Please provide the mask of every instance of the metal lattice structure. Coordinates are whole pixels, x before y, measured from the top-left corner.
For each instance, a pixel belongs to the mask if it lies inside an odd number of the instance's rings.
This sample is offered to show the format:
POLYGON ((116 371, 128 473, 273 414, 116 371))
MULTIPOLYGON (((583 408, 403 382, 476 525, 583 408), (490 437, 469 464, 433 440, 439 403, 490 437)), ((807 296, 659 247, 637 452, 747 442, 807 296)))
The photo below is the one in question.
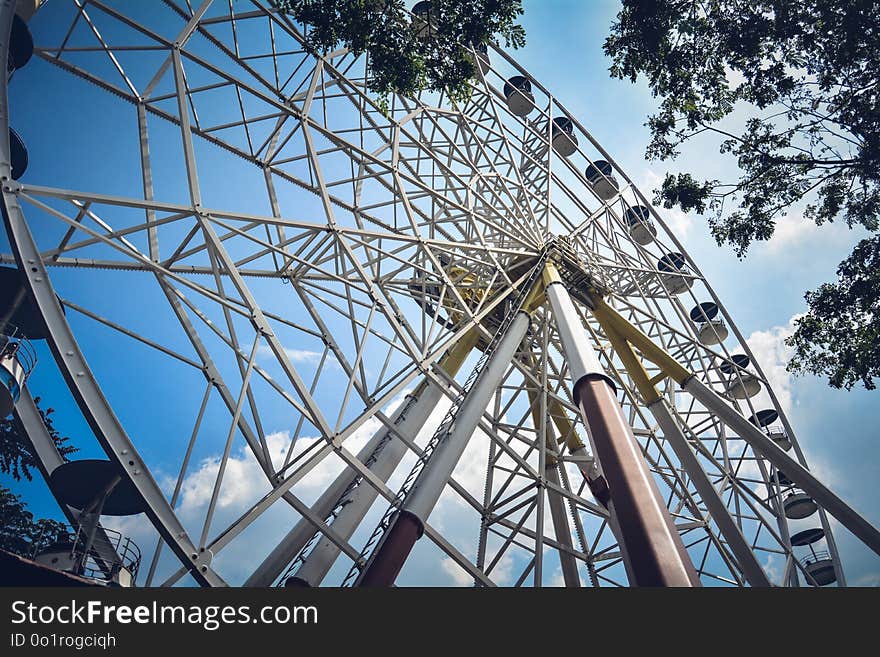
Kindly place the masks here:
MULTIPOLYGON (((145 553, 144 583, 173 585, 189 574, 201 585, 240 583, 223 569, 222 554, 244 541, 254 561, 248 585, 357 583, 424 469, 428 469, 475 385, 488 386, 491 357, 527 302, 529 316, 467 444, 437 495, 455 508, 465 532, 423 517, 422 555, 452 565, 477 585, 625 585, 630 582, 609 506, 601 493, 603 465, 590 448, 558 313, 533 292, 550 260, 574 304, 579 331, 597 355, 688 556, 703 584, 817 584, 805 542, 791 539, 805 527, 821 529, 836 583, 845 584, 822 497, 774 454, 754 450, 764 437, 806 465, 793 430, 742 336, 696 265, 643 195, 581 123, 503 50, 472 51, 480 64, 469 101, 457 104, 440 94, 390 98, 385 114, 367 89, 369 62, 342 49, 319 58, 304 52, 302 28, 265 2, 52 0, 30 21, 37 45, 34 60, 8 87, 12 123, 20 88, 39 87, 45 126, 59 110, 88 125, 89 151, 75 132, 52 136, 69 156, 41 166, 40 134, 27 135, 32 170, 18 181, 3 177, 8 243, 2 262, 25 272, 60 373, 102 449, 134 487, 160 540, 154 553, 145 553), (731 417, 685 390, 640 348, 633 351, 669 412, 663 417, 646 397, 617 334, 597 314, 597 299, 722 399, 731 417), (235 477, 226 467, 243 450, 259 467, 263 491, 227 523, 216 520, 235 477), (254 544, 247 530, 281 506, 291 521, 279 543, 254 544), (215 464, 197 518, 185 506, 189 477, 206 457, 215 464), (792 517, 790 497, 800 495, 806 517, 792 517)), ((406 581, 419 584, 423 572, 413 567, 406 581)))

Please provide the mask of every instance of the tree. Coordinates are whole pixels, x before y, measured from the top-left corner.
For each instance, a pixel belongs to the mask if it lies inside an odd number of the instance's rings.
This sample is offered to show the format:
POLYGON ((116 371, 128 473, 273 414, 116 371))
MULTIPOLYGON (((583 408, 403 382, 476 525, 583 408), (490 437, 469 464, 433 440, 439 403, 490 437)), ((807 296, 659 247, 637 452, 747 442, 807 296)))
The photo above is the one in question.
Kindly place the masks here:
POLYGON ((14 494, 7 488, 0 486, 0 548, 24 556, 30 556, 58 541, 66 540, 69 531, 64 524, 50 519, 34 520, 33 515, 26 507, 20 496, 14 494))
POLYGON ((327 54, 343 45, 357 55, 367 53, 370 64, 369 88, 384 98, 391 92, 411 97, 421 90, 443 91, 456 101, 469 97, 469 80, 476 74, 476 65, 470 51, 462 46, 483 45, 503 39, 506 47, 520 48, 525 42, 524 29, 514 21, 522 13, 521 0, 432 0, 430 20, 413 19, 403 0, 272 0, 278 9, 309 28, 306 38, 306 48, 316 54, 327 54), (420 36, 414 26, 430 24, 429 34, 420 36))
POLYGON ((849 257, 843 261, 837 271, 839 279, 837 283, 822 285, 817 291, 809 292, 805 295, 811 311, 797 320, 796 340, 789 341, 795 350, 792 362, 799 371, 809 371, 827 375, 832 386, 850 388, 860 381, 868 389, 874 389, 873 379, 880 377, 880 265, 880 241, 875 237, 858 243, 849 257))
MULTIPOLYGON (((25 556, 29 556, 67 535, 68 530, 64 524, 50 519, 34 520, 33 514, 27 510, 21 498, 6 487, 0 486, 0 548, 25 556)), ((10 475, 17 481, 24 477, 30 481, 32 477, 31 469, 38 467, 36 457, 24 435, 23 427, 14 418, 0 419, 0 471, 10 475)), ((54 425, 52 417, 54 411, 51 407, 45 410, 40 407, 40 397, 33 398, 43 421, 57 449, 64 459, 78 449, 68 444, 70 438, 62 437, 54 425)))
MULTIPOLYGON (((15 480, 20 480, 23 475, 28 481, 32 479, 31 469, 37 467, 36 456, 25 436, 23 427, 13 418, 0 419, 0 472, 12 475, 15 480)), ((67 444, 70 438, 62 437, 54 425, 52 417, 55 409, 49 408, 45 410, 40 406, 40 398, 35 396, 34 401, 48 432, 61 456, 66 460, 68 455, 75 452, 77 448, 67 444)))
POLYGON ((699 3, 691 0, 625 0, 603 48, 612 59, 611 76, 635 82, 643 74, 659 102, 659 111, 648 119, 651 137, 646 156, 659 161, 675 159, 683 145, 699 135, 714 135, 719 141, 719 153, 734 156, 741 173, 737 181, 702 180, 689 173, 667 174, 654 199, 657 204, 705 214, 718 245, 729 244, 741 258, 754 240, 769 240, 780 217, 791 211, 803 211, 804 219, 820 225, 837 220, 876 233, 858 244, 850 257, 839 266, 839 280, 804 295, 809 309, 797 322, 788 343, 795 351, 788 370, 826 375, 831 386, 850 388, 859 383, 871 390, 880 371, 880 351, 876 345, 880 330, 880 277, 876 272, 880 238, 880 92, 880 7, 875 0, 705 0, 699 3), (747 107, 751 117, 739 126, 734 110, 747 107), (867 268, 865 258, 873 258, 875 270, 867 268))

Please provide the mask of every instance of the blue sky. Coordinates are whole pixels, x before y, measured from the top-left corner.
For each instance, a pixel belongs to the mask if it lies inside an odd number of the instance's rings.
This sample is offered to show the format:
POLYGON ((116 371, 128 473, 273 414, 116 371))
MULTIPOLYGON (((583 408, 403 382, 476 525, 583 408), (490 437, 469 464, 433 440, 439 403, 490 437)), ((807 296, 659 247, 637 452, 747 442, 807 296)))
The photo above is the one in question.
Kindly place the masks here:
MULTIPOLYGON (((782 221, 772 241, 753 246, 745 260, 738 260, 728 248, 718 248, 701 217, 661 211, 717 292, 786 402, 789 416, 812 469, 875 525, 880 524, 880 500, 873 483, 880 478, 876 425, 877 392, 833 390, 814 377, 790 378, 782 367, 786 354, 781 342, 790 329, 791 318, 804 311, 803 292, 833 278, 836 266, 862 235, 837 223, 817 229, 794 213, 782 221)), ((610 79, 601 46, 619 6, 615 1, 524 0, 527 47, 514 54, 519 62, 569 109, 648 195, 667 170, 690 170, 706 176, 734 178, 736 170, 709 141, 696 144, 673 163, 645 162, 644 150, 649 138, 644 122, 656 104, 645 84, 610 79)), ((78 162, 112 191, 123 193, 139 185, 135 169, 118 169, 114 162, 135 155, 136 142, 96 143, 95 135, 81 128, 76 113, 53 107, 54 120, 35 119, 43 101, 41 85, 50 84, 58 94, 84 94, 82 83, 38 61, 17 74, 11 86, 13 126, 23 135, 31 150, 31 180, 44 182, 54 173, 53 163, 78 162)), ((109 397, 142 433, 163 435, 188 422, 172 413, 144 413, 144 404, 162 408, 166 402, 192 407, 203 393, 201 377, 169 366, 166 372, 117 371, 118 379, 102 380, 109 397), (145 390, 141 400, 114 396, 114 382, 121 385, 130 376, 141 376, 145 390), (191 376, 192 386, 186 388, 185 399, 167 400, 164 376, 191 376)), ((850 584, 880 585, 879 559, 841 528, 836 534, 850 584)), ((146 289, 122 299, 102 297, 100 279, 76 279, 79 293, 96 305, 133 317, 158 304, 146 289)), ((83 449, 79 456, 100 456, 94 441, 78 439, 89 431, 70 401, 56 397, 57 425, 83 449)), ((258 176, 223 181, 224 157, 202 162, 214 178, 219 202, 232 208, 258 176)), ((33 392, 48 397, 61 388, 60 379, 44 349, 43 362, 30 381, 33 392)), ((58 516, 58 510, 40 482, 12 486, 25 495, 37 515, 58 516)), ((97 105, 90 110, 103 116, 102 130, 131 135, 130 114, 116 114, 117 103, 94 96, 96 103, 108 102, 106 113, 97 105)), ((171 169, 155 174, 165 200, 184 200, 183 171, 171 169)), ((119 352, 108 349, 93 358, 94 369, 112 372, 112 362, 119 352)), ((33 23, 35 32, 53 29, 38 16, 33 23)), ((145 450, 161 452, 161 443, 145 439, 145 450)), ((104 334, 95 333, 89 354, 95 354, 104 334)), ((170 129, 166 138, 170 144, 176 129, 170 129)), ((166 343, 180 339, 168 333, 166 343)))

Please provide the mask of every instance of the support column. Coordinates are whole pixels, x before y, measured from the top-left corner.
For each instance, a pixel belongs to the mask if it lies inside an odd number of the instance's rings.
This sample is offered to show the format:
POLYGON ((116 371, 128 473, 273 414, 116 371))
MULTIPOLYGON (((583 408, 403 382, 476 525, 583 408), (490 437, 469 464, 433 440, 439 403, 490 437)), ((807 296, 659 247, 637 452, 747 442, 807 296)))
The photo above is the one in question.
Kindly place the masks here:
MULTIPOLYGON (((576 561, 572 553, 574 548, 572 540, 564 501, 560 493, 552 487, 546 486, 546 492, 552 520, 557 541, 572 551, 558 551, 563 579, 566 587, 579 587, 580 583, 576 561)), ((545 442, 548 452, 544 475, 547 482, 561 488, 560 479, 558 469, 559 465, 556 457, 557 445, 549 422, 546 422, 545 442)), ((528 386, 528 394, 533 422, 536 432, 541 428, 538 392, 534 387, 528 386)), ((530 364, 534 370, 536 364, 534 358, 530 358, 530 364)), ((550 407, 548 402, 548 412, 550 407)))
POLYGON ((684 389, 690 393, 709 410, 735 431, 759 454, 784 472, 791 481, 815 500, 817 504, 833 516, 867 546, 880 556, 880 531, 871 524, 823 484, 809 471, 779 447, 756 427, 729 405, 715 392, 692 375, 683 385, 684 389))
POLYGON ((413 486, 395 520, 378 547, 375 557, 362 574, 359 582, 359 586, 392 586, 417 540, 422 536, 425 524, 466 447, 493 395, 514 357, 527 331, 530 321, 529 312, 520 310, 479 375, 473 387, 462 403, 446 435, 437 445, 413 486))
MULTIPOLYGON (((395 436, 395 431, 414 438, 445 393, 436 383, 423 380, 390 417, 394 430, 383 425, 358 454, 358 459, 365 463, 372 459, 369 469, 383 481, 387 481, 407 451, 407 445, 395 436)), ((316 527, 303 517, 280 542, 245 582, 243 586, 262 587, 270 586, 316 533, 316 527)), ((345 539, 349 539, 379 493, 368 482, 361 482, 349 495, 346 503, 332 524, 334 530, 345 539)), ((296 573, 291 584, 303 586, 318 586, 340 553, 338 546, 323 536, 296 573)), ((339 503, 341 498, 357 478, 357 472, 347 467, 323 493, 312 507, 312 511, 323 518, 327 517, 339 503)), ((475 328, 459 340, 437 363, 450 377, 454 377, 479 339, 479 331, 475 328)))
POLYGON ((591 444, 609 488, 609 511, 615 515, 621 539, 620 546, 630 583, 636 586, 666 586, 689 587, 701 586, 699 578, 662 498, 637 442, 617 400, 613 383, 605 373, 585 335, 581 321, 567 292, 552 263, 548 263, 546 271, 546 295, 555 317, 574 388, 574 397, 589 432, 591 444))
MULTIPOLYGON (((423 381, 413 394, 402 413, 395 419, 395 429, 402 434, 414 439, 444 396, 442 388, 432 382, 423 381)), ((378 491, 368 483, 363 481, 346 496, 342 508, 332 523, 333 529, 346 540, 350 538, 378 496, 378 491)), ((339 546, 323 536, 290 580, 287 585, 312 586, 319 585, 340 554, 339 546)), ((379 432, 389 439, 370 466, 370 470, 383 481, 387 481, 407 452, 407 445, 387 430, 379 432)), ((475 329, 465 336, 444 356, 439 365, 450 377, 454 377, 479 338, 479 332, 475 329)))
MULTIPOLYGON (((21 424, 29 447, 36 456, 36 463, 59 506, 71 526, 77 528, 81 522, 81 511, 68 506, 52 487, 50 476, 51 472, 64 463, 64 459, 59 452, 43 421, 27 387, 21 390, 21 396, 14 410, 16 420, 21 424)), ((96 562, 108 578, 112 571, 113 564, 118 563, 121 559, 103 529, 99 525, 93 546, 96 562)))
POLYGON ((629 323, 599 298, 594 298, 595 312, 604 314, 607 321, 621 334, 626 334, 628 340, 647 358, 660 367, 664 374, 674 380, 743 439, 761 456, 785 472, 792 482, 812 497, 816 502, 876 553, 880 555, 880 532, 817 479, 812 473, 791 457, 715 392, 658 346, 647 336, 629 323))
POLYGON ((752 587, 767 587, 772 586, 758 560, 705 471, 691 448, 665 400, 659 399, 647 405, 663 433, 664 437, 673 450, 707 508, 711 517, 733 553, 746 580, 752 587))
MULTIPOLYGON (((248 587, 269 587, 278 578, 291 561, 306 545, 316 532, 316 527, 307 518, 301 518, 242 585, 248 587)), ((326 518, 350 484, 357 478, 357 472, 347 467, 325 490, 311 507, 314 514, 322 518, 326 518)), ((360 461, 366 461, 384 437, 385 431, 379 430, 356 456, 360 461)), ((402 408, 391 418, 394 422, 402 408)))

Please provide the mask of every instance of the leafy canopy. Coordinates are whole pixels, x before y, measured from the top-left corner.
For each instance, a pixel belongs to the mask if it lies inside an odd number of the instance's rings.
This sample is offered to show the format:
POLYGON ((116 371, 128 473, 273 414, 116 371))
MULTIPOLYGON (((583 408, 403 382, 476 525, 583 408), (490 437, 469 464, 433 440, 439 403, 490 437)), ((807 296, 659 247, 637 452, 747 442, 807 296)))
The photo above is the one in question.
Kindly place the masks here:
MULTIPOLYGON (((50 519, 35 520, 20 497, 7 488, 0 486, 0 548, 25 556, 29 556, 56 541, 66 537, 68 530, 64 524, 50 519)), ((37 468, 37 458, 25 436, 23 427, 12 417, 0 419, 0 472, 11 476, 18 481, 23 475, 28 481, 32 479, 32 469, 37 468)), ((54 425, 52 416, 53 408, 44 409, 40 406, 40 397, 34 399, 43 421, 61 456, 65 459, 78 449, 68 444, 70 438, 62 437, 54 425)))
MULTIPOLYGON (((736 181, 703 180, 689 173, 667 174, 654 200, 659 204, 707 214, 711 231, 719 245, 729 244, 741 258, 753 241, 770 239, 779 218, 789 211, 803 212, 804 218, 819 225, 836 220, 877 233, 880 222, 880 9, 876 1, 860 0, 703 0, 656 0, 652 2, 625 0, 603 48, 612 59, 611 76, 634 81, 643 75, 659 102, 658 112, 647 119, 651 134, 647 157, 667 161, 679 155, 682 145, 698 136, 716 136, 720 153, 735 157, 740 173, 736 181), (749 119, 739 122, 732 112, 747 107, 749 119)), ((840 265, 840 281, 805 295, 809 310, 788 342, 796 351, 788 369, 828 375, 831 386, 851 388, 858 381, 870 389, 880 367, 880 353, 865 342, 880 331, 880 315, 875 311, 880 277, 865 269, 863 259, 878 249, 877 235, 859 244, 849 259, 840 265), (858 346, 838 343, 843 336, 858 336, 858 346)))
POLYGON ((24 556, 30 556, 57 541, 65 539, 68 535, 68 530, 64 524, 53 520, 47 519, 34 520, 33 514, 27 510, 24 503, 19 496, 13 493, 7 488, 0 486, 0 548, 24 556))
POLYGON ((464 46, 503 42, 506 47, 520 48, 525 42, 524 29, 514 21, 522 12, 521 0, 431 0, 430 34, 420 37, 413 25, 426 25, 424 20, 416 18, 411 21, 411 14, 403 0, 272 0, 277 8, 308 27, 306 46, 309 51, 323 55, 344 46, 358 55, 367 53, 370 64, 369 89, 385 97, 393 93, 411 97, 421 90, 444 91, 455 100, 465 100, 470 94, 469 80, 476 74, 476 64, 470 50, 464 46))
POLYGON ((825 284, 805 296, 811 310, 797 320, 797 331, 790 342, 795 351, 789 368, 795 371, 820 373, 828 376, 830 385, 849 389, 860 382, 866 389, 875 389, 874 379, 880 377, 880 264, 880 239, 876 237, 858 242, 851 255, 838 268, 838 282, 825 284))
MULTIPOLYGON (((20 480, 23 475, 28 480, 32 479, 31 470, 37 467, 37 460, 19 422, 11 417, 0 419, 0 472, 12 475, 15 480, 20 480)), ((35 396, 34 400, 46 428, 62 458, 66 460, 68 455, 77 451, 76 447, 69 445, 69 437, 62 437, 54 425, 52 416, 54 408, 43 409, 40 404, 40 398, 35 396)))

